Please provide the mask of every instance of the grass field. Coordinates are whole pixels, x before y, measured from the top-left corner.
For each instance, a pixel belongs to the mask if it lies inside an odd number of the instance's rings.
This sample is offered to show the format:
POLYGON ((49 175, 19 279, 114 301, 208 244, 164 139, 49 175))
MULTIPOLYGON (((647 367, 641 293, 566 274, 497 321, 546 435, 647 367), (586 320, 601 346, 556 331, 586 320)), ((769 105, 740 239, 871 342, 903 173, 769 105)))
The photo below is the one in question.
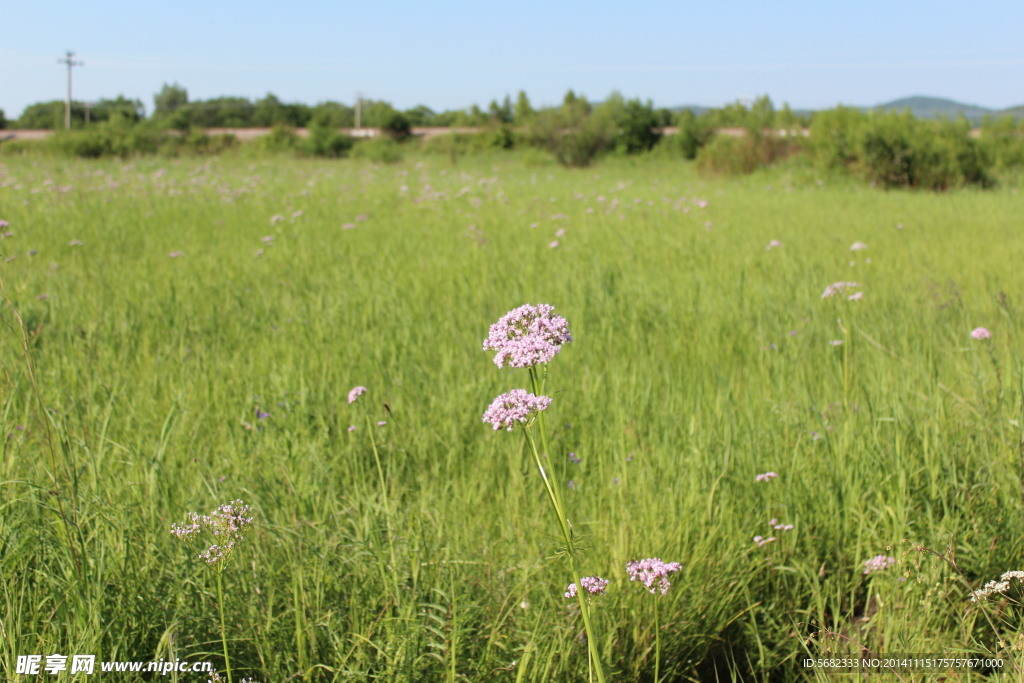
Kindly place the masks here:
MULTIPOLYGON (((173 524, 238 498, 253 507, 253 526, 222 571, 224 628, 234 680, 586 681, 589 664, 578 603, 563 598, 570 576, 540 479, 519 434, 492 430, 480 417, 496 394, 529 384, 525 370, 498 370, 481 345, 492 322, 521 303, 551 303, 575 337, 549 365, 548 459, 582 546, 581 573, 609 579, 608 592, 591 603, 597 649, 609 680, 653 680, 656 663, 663 680, 798 680, 826 676, 801 660, 858 652, 1002 656, 1007 670, 1024 662, 1020 580, 1001 598, 971 602, 971 591, 1023 565, 1021 534, 1024 372, 1019 351, 1024 284, 1023 201, 1013 188, 940 194, 885 192, 792 166, 738 180, 701 179, 687 163, 625 158, 577 172, 513 155, 446 160, 426 157, 397 164, 239 159, 84 162, 10 157, 0 167, 4 293, 0 441, 1 668, 12 681, 18 655, 95 654, 98 660, 209 660, 225 675, 217 575, 169 532, 173 524), (646 556, 682 563, 667 595, 651 595, 626 577, 625 563, 646 556), (821 298, 826 287, 841 280, 859 283, 836 297, 821 298), (865 561, 880 554, 896 564, 865 575, 865 561), (359 384, 369 391, 350 405, 347 392, 359 384), (992 338, 971 338, 982 325, 992 338)), ((199 673, 170 673, 166 680, 205 681, 199 673)))

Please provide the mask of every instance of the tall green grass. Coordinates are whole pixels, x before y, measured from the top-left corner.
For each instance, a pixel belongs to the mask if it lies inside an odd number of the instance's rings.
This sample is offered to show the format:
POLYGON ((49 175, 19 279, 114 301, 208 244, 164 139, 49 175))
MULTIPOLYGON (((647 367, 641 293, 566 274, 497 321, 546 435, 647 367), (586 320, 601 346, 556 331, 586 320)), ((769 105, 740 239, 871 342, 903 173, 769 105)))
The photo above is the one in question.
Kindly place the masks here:
POLYGON ((222 662, 215 577, 170 535, 170 524, 238 497, 254 507, 257 522, 224 575, 227 638, 236 680, 582 680, 587 661, 578 609, 562 597, 566 584, 527 452, 480 421, 489 400, 514 384, 479 347, 491 322, 521 303, 553 303, 576 339, 560 355, 548 380, 551 449, 586 553, 581 571, 612 580, 593 610, 603 660, 614 680, 651 680, 654 669, 653 599, 626 579, 625 562, 649 555, 683 563, 660 610, 662 675, 668 680, 804 679, 803 656, 857 651, 853 640, 881 653, 1002 652, 1010 662, 1020 614, 988 607, 995 630, 969 598, 971 589, 1021 564, 1022 373, 1018 349, 1022 285, 1019 196, 1011 189, 930 194, 884 192, 785 168, 732 181, 701 180, 690 165, 662 160, 614 160, 581 172, 508 155, 461 160, 409 159, 400 164, 241 159, 102 161, 7 159, 0 168, 0 214, 14 234, 0 242, 5 296, 0 403, 0 536, 2 618, 0 666, 11 679, 17 654, 91 653, 103 660, 176 658, 222 662), (862 302, 820 298, 824 287, 841 279, 862 283, 862 302), (881 553, 901 564, 866 577, 863 562, 881 553), (913 544, 948 552, 971 586, 943 562, 913 544), (372 427, 386 485, 383 495, 367 430, 372 427), (345 395, 359 383, 370 391, 350 407, 345 395), (994 332, 986 343, 968 336, 980 324, 994 332), (795 525, 791 532, 773 532, 770 518, 795 525), (778 540, 759 548, 751 538, 774 534, 778 540), (772 470, 778 479, 756 484, 755 475, 772 470))

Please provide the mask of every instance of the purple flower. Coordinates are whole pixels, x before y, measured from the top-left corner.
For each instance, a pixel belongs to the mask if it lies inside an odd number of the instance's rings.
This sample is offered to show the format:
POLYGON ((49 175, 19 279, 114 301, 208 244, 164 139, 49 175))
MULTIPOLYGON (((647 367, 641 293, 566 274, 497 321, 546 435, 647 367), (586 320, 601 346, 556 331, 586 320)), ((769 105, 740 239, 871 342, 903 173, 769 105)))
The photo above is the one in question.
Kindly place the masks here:
POLYGON ((895 565, 894 557, 882 555, 877 555, 865 561, 865 567, 863 574, 867 575, 876 572, 884 570, 895 565))
POLYGON ((350 390, 348 397, 348 403, 351 404, 355 402, 360 396, 368 391, 366 387, 362 386, 357 386, 350 390))
POLYGON ((570 479, 567 485, 569 489, 575 489, 575 485, 574 480, 570 479))
POLYGON ((377 424, 377 426, 384 426, 388 423, 385 421, 378 421, 377 424))
MULTIPOLYGON (((579 583, 587 592, 593 595, 605 594, 609 581, 596 576, 584 577, 580 579, 579 583)), ((567 598, 574 598, 577 594, 577 585, 574 583, 570 583, 564 595, 567 598)))
POLYGON ((857 301, 861 300, 863 296, 863 292, 856 292, 848 297, 849 302, 850 301, 857 301))
POLYGON ((971 337, 977 340, 985 340, 990 338, 991 334, 989 330, 983 327, 978 327, 970 333, 971 337))
POLYGON ((763 546, 769 543, 778 540, 774 537, 770 537, 766 538, 758 535, 753 538, 753 540, 757 545, 759 547, 763 546))
POLYGON ((677 572, 682 568, 678 562, 665 563, 659 558, 647 558, 641 560, 637 560, 627 563, 626 569, 631 581, 641 581, 651 594, 656 594, 655 582, 657 582, 657 589, 662 594, 666 594, 671 585, 668 579, 669 574, 677 572))
POLYGON ((550 248, 556 248, 560 246, 560 244, 558 240, 554 240, 547 246, 550 248))
POLYGON ((354 425, 350 425, 347 429, 348 432, 352 432, 356 431, 356 426, 354 425))
POLYGON ((581 458, 577 457, 574 452, 570 452, 568 457, 571 463, 577 464, 581 462, 581 458))
POLYGON ((483 343, 483 349, 496 351, 494 362, 500 368, 507 366, 515 368, 523 368, 549 362, 560 350, 562 345, 572 341, 566 320, 562 316, 553 315, 554 306, 546 304, 533 305, 527 304, 512 310, 490 327, 488 338, 483 343))
POLYGON ((770 250, 783 247, 783 243, 779 240, 773 239, 769 243, 766 250, 770 250))
POLYGON ((260 420, 264 420, 270 417, 269 412, 263 411, 257 407, 255 410, 256 419, 260 420))
POLYGON ((551 402, 551 398, 544 396, 537 396, 522 389, 515 389, 495 398, 483 415, 483 421, 492 424, 494 429, 498 430, 502 428, 511 431, 517 422, 525 425, 530 417, 537 412, 547 409, 551 402))
POLYGON ((757 482, 766 482, 778 476, 774 471, 770 471, 772 472, 768 472, 756 475, 755 480, 757 482))

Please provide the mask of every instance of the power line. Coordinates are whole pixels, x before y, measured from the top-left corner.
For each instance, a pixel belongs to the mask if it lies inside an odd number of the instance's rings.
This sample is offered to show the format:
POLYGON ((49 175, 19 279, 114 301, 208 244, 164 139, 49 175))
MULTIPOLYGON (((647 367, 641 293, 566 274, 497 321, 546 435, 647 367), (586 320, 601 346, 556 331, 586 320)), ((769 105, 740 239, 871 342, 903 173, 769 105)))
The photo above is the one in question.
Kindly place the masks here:
POLYGON ((70 130, 71 124, 72 81, 72 67, 77 66, 84 66, 84 62, 72 59, 76 53, 68 50, 64 59, 58 59, 58 64, 66 64, 67 68, 67 91, 65 113, 65 128, 70 130))

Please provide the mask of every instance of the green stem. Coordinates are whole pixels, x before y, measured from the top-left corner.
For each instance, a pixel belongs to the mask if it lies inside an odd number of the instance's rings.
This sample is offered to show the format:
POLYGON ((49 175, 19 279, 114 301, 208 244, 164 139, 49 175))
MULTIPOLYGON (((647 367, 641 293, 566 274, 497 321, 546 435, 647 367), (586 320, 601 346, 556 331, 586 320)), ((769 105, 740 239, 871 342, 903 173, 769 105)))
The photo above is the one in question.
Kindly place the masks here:
POLYGON ((604 683, 605 679, 597 648, 597 644, 591 623, 589 608, 584 594, 585 590, 580 582, 581 576, 577 568, 576 551, 571 530, 566 517, 557 485, 553 485, 545 470, 535 440, 528 426, 523 432, 530 447, 530 450, 543 481, 551 503, 559 522, 559 527, 562 532, 573 580, 577 587, 577 596, 580 606, 587 638, 589 658, 593 665, 600 683, 604 683))
POLYGON ((230 663, 227 644, 224 610, 222 571, 219 568, 216 572, 217 580, 218 602, 220 617, 221 635, 225 666, 228 683, 232 683, 232 676, 230 663))
POLYGON ((656 653, 655 664, 655 683, 660 682, 660 656, 661 650, 659 616, 659 611, 658 599, 656 598, 654 602, 655 620, 656 653))
POLYGON ((399 596, 396 559, 393 540, 392 520, 390 511, 389 494, 384 476, 378 451, 373 434, 372 422, 367 414, 366 423, 378 476, 382 502, 384 508, 387 538, 391 568, 390 573, 393 579, 394 587, 394 599, 397 603, 399 596))

